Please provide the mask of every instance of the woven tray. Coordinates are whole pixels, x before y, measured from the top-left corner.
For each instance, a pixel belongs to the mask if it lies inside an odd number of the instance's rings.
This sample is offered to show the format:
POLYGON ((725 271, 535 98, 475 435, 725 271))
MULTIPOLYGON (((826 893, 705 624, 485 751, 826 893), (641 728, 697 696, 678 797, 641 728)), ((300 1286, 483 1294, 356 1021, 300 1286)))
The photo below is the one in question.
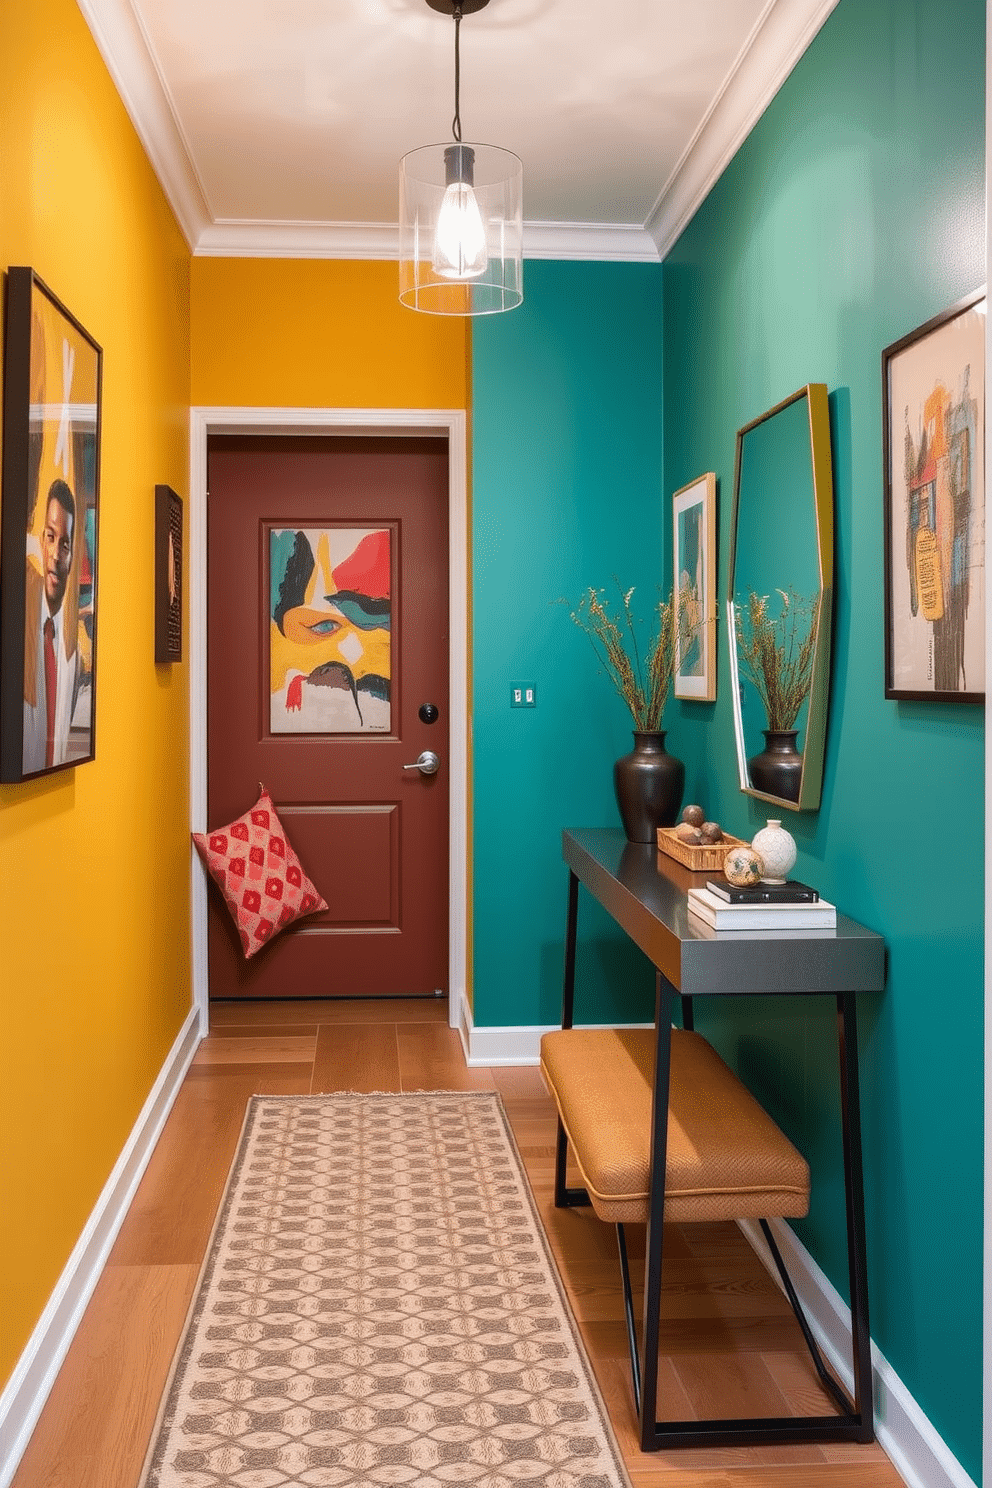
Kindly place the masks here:
POLYGON ((658 849, 694 871, 707 871, 722 870, 727 851, 734 846, 746 845, 743 840, 726 833, 721 841, 714 844, 691 845, 681 841, 676 835, 676 829, 658 827, 657 832, 658 849))

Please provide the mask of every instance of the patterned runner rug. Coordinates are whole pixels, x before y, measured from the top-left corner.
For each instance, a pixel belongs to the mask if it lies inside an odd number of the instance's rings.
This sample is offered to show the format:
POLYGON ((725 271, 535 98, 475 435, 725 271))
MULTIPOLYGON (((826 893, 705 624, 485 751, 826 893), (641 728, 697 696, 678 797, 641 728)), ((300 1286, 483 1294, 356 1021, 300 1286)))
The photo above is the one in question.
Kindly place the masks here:
POLYGON ((144 1488, 357 1488, 361 1485, 472 1485, 476 1488, 629 1488, 629 1481, 543 1233, 498 1094, 416 1093, 253 1098, 143 1475, 144 1488))

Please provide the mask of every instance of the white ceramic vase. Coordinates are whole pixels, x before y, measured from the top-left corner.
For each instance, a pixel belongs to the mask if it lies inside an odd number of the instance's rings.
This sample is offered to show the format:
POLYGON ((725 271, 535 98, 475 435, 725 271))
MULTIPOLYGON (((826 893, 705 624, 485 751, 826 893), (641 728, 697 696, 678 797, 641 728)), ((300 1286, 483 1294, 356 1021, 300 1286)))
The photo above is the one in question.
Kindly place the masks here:
POLYGON ((752 841, 752 847, 761 857, 763 868, 762 882, 781 883, 786 880, 797 859, 797 846, 791 834, 781 826, 781 820, 769 819, 766 826, 758 831, 752 841))

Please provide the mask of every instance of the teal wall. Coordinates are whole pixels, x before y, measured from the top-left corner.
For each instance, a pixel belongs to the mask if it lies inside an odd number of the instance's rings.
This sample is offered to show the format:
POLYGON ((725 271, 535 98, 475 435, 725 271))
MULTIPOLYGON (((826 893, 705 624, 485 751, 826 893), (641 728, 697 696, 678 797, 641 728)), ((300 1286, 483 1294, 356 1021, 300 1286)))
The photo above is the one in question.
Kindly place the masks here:
MULTIPOLYGON (((736 429, 810 380, 825 382, 830 392, 836 499, 836 630, 823 800, 819 814, 786 817, 801 850, 796 873, 887 939, 888 989, 860 1005, 872 1335, 879 1347, 971 1476, 980 1477, 982 1355, 983 719, 981 709, 884 700, 881 350, 984 281, 984 2, 973 0, 842 0, 665 261, 665 487, 669 492, 710 468, 720 479, 719 595, 724 596, 736 429)), ((839 1290, 846 1295, 833 1025, 826 1007, 764 1007, 755 1001, 706 1020, 706 1030, 785 1124, 813 1163, 813 1209, 798 1232, 839 1290)), ((724 634, 720 631, 718 700, 714 705, 677 704, 668 715, 672 751, 694 762, 689 790, 738 835, 751 837, 768 810, 737 791, 724 634)))
MULTIPOLYGON (((976 0, 842 0, 663 265, 527 264, 524 307, 473 327, 474 1015, 478 1026, 550 1024, 558 1017, 565 889, 558 842, 561 825, 617 824, 610 765, 629 745, 629 720, 559 600, 618 576, 645 600, 670 579, 670 493, 708 469, 720 479, 719 594, 724 592, 736 429, 810 380, 829 386, 836 501, 836 628, 823 800, 818 814, 786 817, 801 850, 796 872, 888 942, 887 991, 859 1002, 872 1335, 967 1472, 980 1478, 982 1353, 983 713, 971 707, 884 701, 881 350, 979 285, 984 277, 984 3, 976 0), (509 709, 512 682, 537 686, 535 711, 509 709)), ((800 1237, 846 1296, 834 1020, 814 1002, 763 1004, 756 999, 705 1017, 706 1030, 811 1158, 814 1198, 800 1237)), ((751 837, 767 813, 738 789, 722 627, 716 704, 668 703, 669 747, 687 763, 686 794, 738 835, 751 837)), ((650 971, 583 902, 580 1010, 591 1022, 648 1015, 650 971)))
MULTIPOLYGON (((562 826, 620 824, 612 789, 612 761, 632 747, 629 714, 600 673, 588 640, 569 620, 569 608, 588 585, 610 589, 614 576, 635 587, 634 606, 656 603, 669 539, 663 511, 662 378, 662 266, 535 262, 525 265, 525 301, 517 311, 473 324, 473 563, 474 1020, 484 1026, 552 1024, 560 1017, 563 936, 567 875, 559 855, 562 826), (534 684, 538 704, 533 710, 509 708, 513 682, 534 684)), ((603 916, 583 906, 577 1006, 603 1022, 614 1016, 651 1016, 653 995, 650 970, 603 916)))

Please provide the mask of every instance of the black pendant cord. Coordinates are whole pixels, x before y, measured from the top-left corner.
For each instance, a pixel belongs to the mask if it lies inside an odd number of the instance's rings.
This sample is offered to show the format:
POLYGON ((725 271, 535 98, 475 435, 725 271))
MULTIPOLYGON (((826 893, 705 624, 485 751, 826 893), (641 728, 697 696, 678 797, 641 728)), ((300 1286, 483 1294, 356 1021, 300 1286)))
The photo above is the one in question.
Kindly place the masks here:
POLYGON ((461 3, 455 3, 453 7, 453 14, 455 29, 455 66, 454 70, 455 90, 455 110, 452 122, 452 131, 453 137, 457 143, 461 144, 460 95, 460 26, 463 12, 461 3))

